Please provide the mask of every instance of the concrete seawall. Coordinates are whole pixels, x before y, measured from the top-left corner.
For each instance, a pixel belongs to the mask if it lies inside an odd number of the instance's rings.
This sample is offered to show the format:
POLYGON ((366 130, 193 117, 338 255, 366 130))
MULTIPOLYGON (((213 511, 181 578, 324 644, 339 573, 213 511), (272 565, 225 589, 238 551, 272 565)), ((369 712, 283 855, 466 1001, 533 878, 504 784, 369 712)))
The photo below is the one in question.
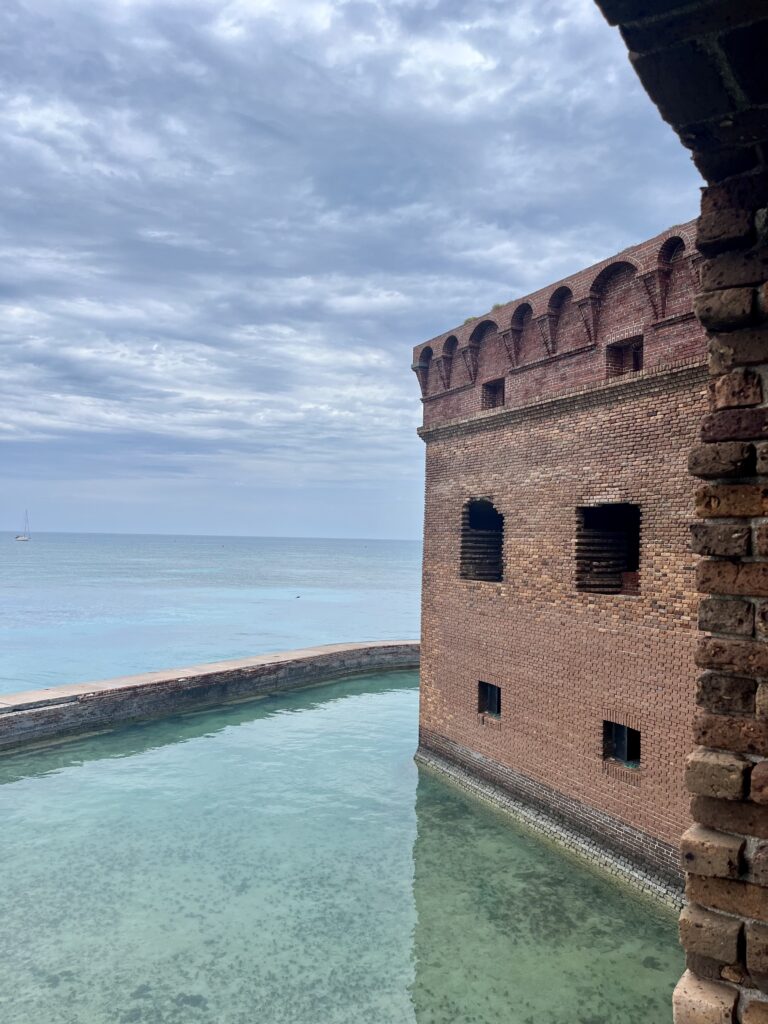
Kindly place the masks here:
POLYGON ((302 687, 342 677, 382 671, 415 668, 419 663, 419 642, 385 641, 381 642, 337 644, 263 655, 258 657, 192 666, 106 680, 55 687, 0 696, 0 750, 56 740, 62 737, 104 730, 121 724, 245 699, 263 694, 302 687))

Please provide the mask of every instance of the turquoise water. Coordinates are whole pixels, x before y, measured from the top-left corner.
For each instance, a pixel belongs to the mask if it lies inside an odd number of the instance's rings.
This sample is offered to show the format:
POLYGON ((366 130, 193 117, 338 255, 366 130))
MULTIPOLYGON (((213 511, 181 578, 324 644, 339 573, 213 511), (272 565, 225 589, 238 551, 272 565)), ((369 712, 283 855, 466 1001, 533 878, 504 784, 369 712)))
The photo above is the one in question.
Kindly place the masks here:
POLYGON ((278 650, 344 641, 418 638, 419 630, 420 546, 414 542, 213 537, 35 534, 29 544, 14 543, 9 534, 0 535, 0 569, 3 581, 0 612, 0 693, 247 656, 278 650))
POLYGON ((348 681, 138 726, 0 760, 0 844, 4 878, 0 898, 0 987, 3 1024, 593 1024, 662 1024, 671 1020, 669 997, 682 968, 673 915, 631 894, 414 765, 418 693, 415 673, 394 673, 348 681))

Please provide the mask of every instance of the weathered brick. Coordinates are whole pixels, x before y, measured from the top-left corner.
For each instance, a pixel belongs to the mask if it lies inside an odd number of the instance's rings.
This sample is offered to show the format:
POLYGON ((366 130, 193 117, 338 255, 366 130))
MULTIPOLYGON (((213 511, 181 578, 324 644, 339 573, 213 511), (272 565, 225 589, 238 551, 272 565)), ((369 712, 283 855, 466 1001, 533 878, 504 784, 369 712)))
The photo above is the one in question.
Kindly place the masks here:
POLYGON ((692 793, 721 799, 742 800, 747 790, 747 780, 751 763, 741 755, 702 748, 697 748, 687 756, 685 777, 687 788, 692 793))
POLYGON ((757 524, 754 529, 754 554, 760 557, 768 557, 768 524, 757 524))
POLYGON ((759 320, 764 320, 768 319, 768 282, 765 282, 764 284, 756 289, 757 315, 759 320))
POLYGON ((755 454, 753 445, 743 442, 717 442, 698 445, 690 451, 688 462, 689 474, 705 478, 715 478, 739 475, 751 475, 755 464, 755 454))
POLYGON ((756 327, 728 334, 716 334, 709 339, 709 367, 712 374, 720 374, 740 365, 755 365, 768 362, 768 328, 756 327))
POLYGON ((764 67, 757 66, 761 61, 755 59, 755 55, 768 53, 768 25, 767 12, 764 6, 761 18, 754 18, 754 22, 722 33, 719 43, 727 59, 740 88, 750 103, 761 104, 768 102, 768 85, 764 67))
POLYGON ((758 474, 768 474, 768 442, 758 442, 754 447, 756 457, 755 464, 755 469, 758 474))
MULTIPOLYGON (((764 682, 760 682, 757 687, 755 705, 756 714, 759 719, 768 719, 768 684, 764 682)), ((757 753, 763 753, 760 751, 754 751, 757 753)))
POLYGON ((750 676, 768 676, 768 645, 756 640, 747 640, 702 636, 697 643, 696 662, 701 668, 722 669, 735 675, 750 676))
POLYGON ((712 256, 729 249, 749 246, 754 242, 755 236, 754 216, 752 210, 730 209, 726 211, 718 211, 709 216, 703 215, 699 218, 697 236, 697 248, 706 255, 712 256))
POLYGON ((755 609, 753 604, 747 600, 736 598, 709 597, 702 600, 699 607, 699 629, 713 633, 746 636, 751 636, 754 630, 755 622, 755 609))
MULTIPOLYGON (((671 4, 650 21, 637 21, 637 6, 632 4, 632 13, 625 16, 629 23, 620 26, 621 33, 629 49, 635 52, 642 52, 659 49, 670 44, 699 36, 706 32, 721 32, 728 27, 736 27, 755 20, 764 13, 764 0, 740 0, 739 4, 734 4, 732 0, 718 0, 705 6, 697 5, 692 9, 689 4, 683 11, 675 11, 676 4, 671 4)), ((625 9, 631 6, 624 0, 625 9)), ((704 189, 705 194, 711 189, 704 189)), ((707 209, 702 202, 702 209, 707 209)))
POLYGON ((753 288, 732 288, 719 291, 705 291, 694 298, 694 309, 699 320, 709 330, 717 332, 738 329, 749 325, 754 315, 755 297, 753 288))
POLYGON ((710 387, 710 400, 712 408, 716 410, 759 405, 763 399, 761 379, 757 372, 749 368, 741 367, 722 375, 711 382, 710 387))
POLYGON ((698 678, 696 699, 698 705, 712 712, 729 714, 754 714, 757 683, 753 678, 713 672, 705 672, 698 678))
POLYGON ((761 1002, 757 1000, 752 1000, 741 1009, 740 1016, 741 1024, 768 1024, 768 1002, 761 1002))
POLYGON ((726 985, 700 979, 687 970, 674 989, 673 1000, 673 1016, 674 1024, 733 1024, 739 991, 726 985))
MULTIPOLYGON (((760 173, 746 174, 714 185, 710 185, 702 189, 700 219, 711 220, 733 211, 744 211, 752 214, 756 210, 768 204, 768 173, 764 168, 760 173)), ((730 0, 723 0, 724 8, 716 16, 718 28, 722 28, 727 6, 729 13, 740 15, 746 13, 751 4, 752 12, 744 18, 745 22, 757 20, 758 8, 762 8, 759 13, 764 16, 765 9, 764 0, 745 0, 736 7, 730 0)), ((699 8, 689 16, 700 26, 702 12, 699 8)), ((710 13, 715 14, 711 8, 710 13)))
POLYGON ((742 522, 728 523, 706 522, 696 522, 690 525, 691 540, 690 547, 693 552, 706 556, 744 556, 749 554, 751 535, 750 527, 742 522))
POLYGON ((764 641, 768 639, 768 600, 758 600, 754 603, 755 619, 755 631, 756 635, 759 639, 764 641))
POLYGON ((742 870, 745 841, 739 836, 731 835, 697 824, 688 829, 681 838, 681 860, 683 869, 698 875, 737 878, 742 870))
MULTIPOLYGON (((727 118, 708 120, 686 126, 685 132, 686 142, 694 147, 703 147, 740 146, 744 143, 755 143, 768 136, 768 112, 762 107, 748 107, 741 110, 734 110, 727 118)), ((731 287, 750 283, 751 276, 738 276, 736 267, 732 264, 713 270, 711 278, 701 278, 705 288, 716 287, 731 287)), ((743 250, 753 256, 759 261, 760 250, 743 250)), ((754 268, 751 260, 747 265, 751 272, 759 272, 759 267, 754 268)))
POLYGON ((754 765, 750 776, 749 799, 757 803, 764 804, 768 804, 768 761, 760 761, 754 765))
POLYGON ((687 950, 685 958, 686 968, 696 975, 699 979, 720 982, 724 980, 723 973, 728 966, 720 960, 687 950))
POLYGON ((685 0, 643 0, 639 4, 637 0, 597 0, 597 4, 610 24, 617 24, 621 22, 633 21, 660 15, 668 15, 676 9, 687 6, 685 0))
POLYGON ((750 285, 761 285, 768 277, 768 250, 760 247, 744 251, 730 251, 704 261, 701 267, 701 287, 706 292, 723 289, 736 289, 750 285))
POLYGON ((768 810, 765 806, 746 801, 742 802, 726 800, 719 800, 703 796, 693 796, 691 804, 692 815, 696 821, 710 829, 721 830, 745 836, 750 835, 763 839, 768 838, 768 810))
MULTIPOLYGON (((721 750, 729 750, 740 753, 768 756, 768 721, 761 717, 718 715, 698 709, 694 717, 693 734, 696 742, 702 745, 721 750)), ((760 686, 755 705, 760 710, 760 686)))
POLYGON ((738 944, 743 924, 740 920, 707 910, 695 904, 690 904, 682 911, 679 922, 680 940, 686 951, 727 963, 735 963, 738 958, 738 944))
POLYGON ((717 560, 702 560, 697 567, 697 587, 700 592, 740 596, 768 597, 768 563, 756 562, 739 563, 717 560))
POLYGON ((742 145, 731 144, 726 147, 716 147, 711 144, 704 150, 695 150, 692 155, 693 161, 705 180, 712 182, 722 182, 726 179, 735 175, 742 175, 756 171, 763 165, 760 153, 756 146, 746 143, 742 145))
POLYGON ((765 921, 768 911, 768 888, 742 881, 689 874, 686 881, 686 894, 689 900, 705 907, 732 914, 765 921))
POLYGON ((750 979, 744 967, 740 963, 722 966, 720 972, 721 979, 736 984, 750 984, 750 979))
POLYGON ((761 516, 768 513, 768 487, 749 484, 706 484, 697 488, 695 497, 697 514, 702 517, 742 517, 761 516))
POLYGON ((745 930, 746 942, 746 964, 749 971, 756 974, 768 975, 768 925, 755 921, 751 921, 746 924, 745 930))
POLYGON ((629 54, 636 72, 665 119, 674 124, 687 125, 705 118, 711 118, 728 112, 731 108, 729 93, 713 59, 693 42, 683 42, 662 52, 643 55, 629 54), (676 68, 676 74, 670 74, 671 67, 676 68))
POLYGON ((768 885, 768 843, 761 842, 753 846, 750 851, 747 862, 747 867, 748 879, 756 884, 765 886, 768 885))
POLYGON ((704 416, 701 423, 701 437, 703 441, 754 440, 768 438, 768 408, 760 408, 750 409, 726 409, 710 413, 704 416))

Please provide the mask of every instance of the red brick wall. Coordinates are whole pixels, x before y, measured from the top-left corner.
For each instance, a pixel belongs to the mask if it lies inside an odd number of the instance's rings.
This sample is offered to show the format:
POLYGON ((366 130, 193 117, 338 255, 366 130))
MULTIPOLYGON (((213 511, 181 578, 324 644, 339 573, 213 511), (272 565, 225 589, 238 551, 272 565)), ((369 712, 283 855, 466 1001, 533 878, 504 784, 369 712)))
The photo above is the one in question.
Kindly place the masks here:
MULTIPOLYGON (((514 370, 506 376, 506 408, 479 412, 481 383, 510 369, 506 347, 496 331, 482 338, 475 385, 450 394, 425 402, 427 452, 422 637, 421 742, 442 751, 465 748, 508 771, 569 797, 576 817, 590 807, 666 844, 675 844, 690 821, 682 771, 690 740, 695 685, 694 650, 697 601, 688 526, 693 517, 687 461, 706 402, 703 333, 691 314, 694 275, 688 257, 672 260, 668 293, 671 318, 648 323, 647 292, 630 266, 605 275, 594 347, 585 355, 560 358, 561 339, 554 357, 534 368, 514 370), (605 502, 638 504, 642 510, 639 596, 577 593, 575 586, 576 508, 605 502), (500 584, 459 579, 461 517, 464 504, 471 497, 488 497, 505 517, 504 580, 500 584), (602 721, 617 721, 642 731, 642 768, 633 771, 603 760, 602 721), (605 381, 605 342, 635 335, 637 321, 646 340, 645 370, 605 381), (502 717, 498 723, 477 716, 477 686, 479 679, 502 687, 502 717)), ((580 280, 595 281, 593 269, 568 280, 576 298, 580 280)), ((629 252, 659 251, 659 239, 629 252)), ((644 836, 637 835, 638 859, 644 859, 644 836)), ((566 299, 566 324, 575 322, 566 299)))

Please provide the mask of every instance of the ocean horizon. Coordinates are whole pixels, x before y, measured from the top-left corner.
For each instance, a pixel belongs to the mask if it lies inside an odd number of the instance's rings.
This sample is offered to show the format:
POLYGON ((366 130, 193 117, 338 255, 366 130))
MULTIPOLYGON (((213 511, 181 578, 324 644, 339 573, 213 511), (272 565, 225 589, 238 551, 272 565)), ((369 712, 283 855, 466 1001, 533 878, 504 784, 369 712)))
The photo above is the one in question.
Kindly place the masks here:
POLYGON ((4 593, 0 630, 3 658, 0 670, 0 694, 248 656, 325 643, 418 638, 421 545, 418 541, 329 538, 251 537, 233 535, 36 532, 29 543, 13 543, 14 530, 0 535, 4 593))

